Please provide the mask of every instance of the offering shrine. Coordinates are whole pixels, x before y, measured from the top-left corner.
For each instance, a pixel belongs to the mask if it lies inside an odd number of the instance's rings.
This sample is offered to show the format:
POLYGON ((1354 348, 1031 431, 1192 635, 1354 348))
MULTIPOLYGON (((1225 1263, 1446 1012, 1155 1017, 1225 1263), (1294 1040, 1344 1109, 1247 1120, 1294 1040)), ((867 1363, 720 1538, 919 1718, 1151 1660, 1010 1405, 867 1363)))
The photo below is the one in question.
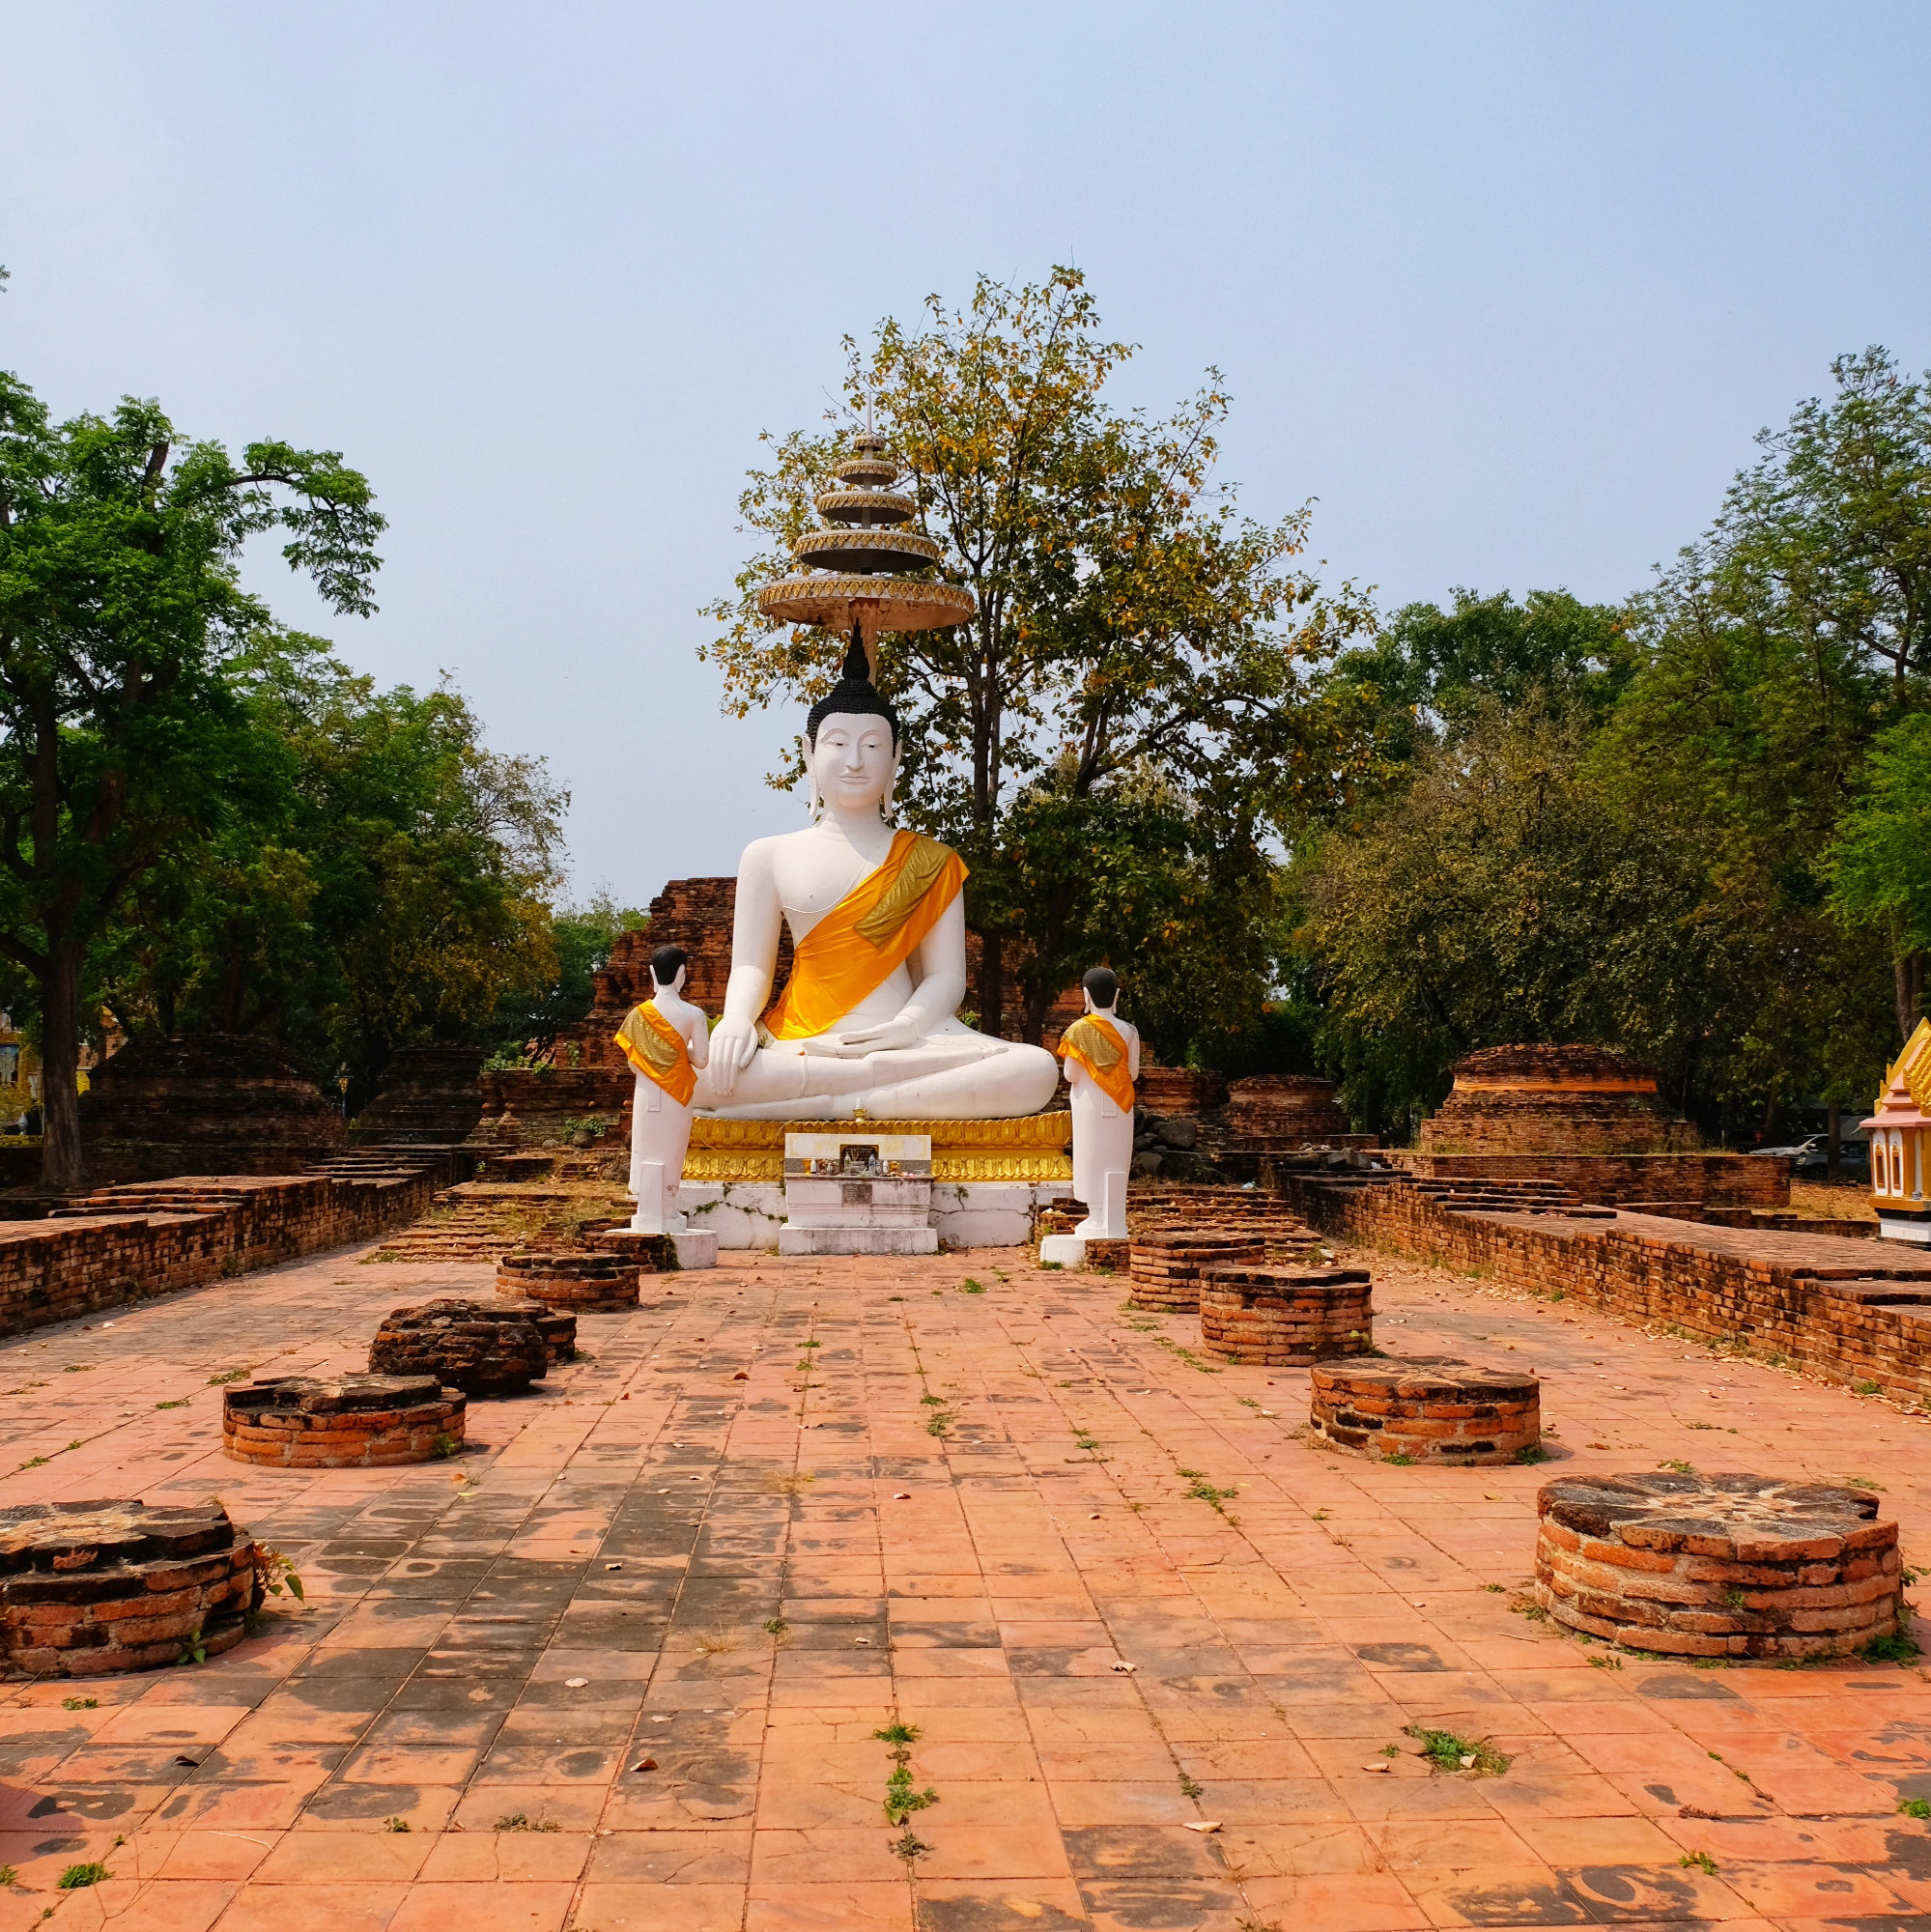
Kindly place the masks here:
POLYGON ((1926 1197, 1927 1141, 1931 1141, 1931 1020, 1920 1020, 1900 1055, 1888 1069, 1874 1114, 1860 1123, 1871 1149, 1871 1197, 1884 1237, 1931 1245, 1931 1203, 1926 1197))

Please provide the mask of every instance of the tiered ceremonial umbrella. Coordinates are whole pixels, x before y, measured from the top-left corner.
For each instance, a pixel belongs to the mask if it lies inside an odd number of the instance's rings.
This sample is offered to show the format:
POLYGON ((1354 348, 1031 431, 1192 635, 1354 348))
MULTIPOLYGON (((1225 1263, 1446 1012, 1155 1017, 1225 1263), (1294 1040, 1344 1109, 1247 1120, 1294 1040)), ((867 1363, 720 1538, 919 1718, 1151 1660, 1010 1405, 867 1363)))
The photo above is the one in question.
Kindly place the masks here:
POLYGON ((940 560, 944 548, 935 540, 905 527, 917 514, 914 499, 892 489, 899 474, 882 438, 868 431, 854 439, 858 454, 835 466, 833 486, 817 496, 814 503, 827 527, 806 533, 793 547, 800 570, 759 592, 759 609, 771 621, 821 626, 841 633, 857 632, 875 668, 875 639, 880 632, 914 632, 958 624, 976 613, 976 599, 964 587, 895 575, 901 570, 929 568, 940 560))

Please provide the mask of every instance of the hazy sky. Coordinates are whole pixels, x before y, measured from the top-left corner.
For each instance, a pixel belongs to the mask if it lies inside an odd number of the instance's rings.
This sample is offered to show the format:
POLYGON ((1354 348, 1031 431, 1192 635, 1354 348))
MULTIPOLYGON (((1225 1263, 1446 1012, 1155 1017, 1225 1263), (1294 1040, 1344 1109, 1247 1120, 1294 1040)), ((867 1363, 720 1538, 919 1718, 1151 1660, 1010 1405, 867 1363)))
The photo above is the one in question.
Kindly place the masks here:
POLYGON ((804 822, 801 805, 759 784, 791 716, 723 721, 696 608, 726 588, 743 553, 734 501, 760 431, 812 422, 840 373, 839 341, 936 292, 962 298, 978 272, 1031 279, 1061 260, 1086 270, 1108 330, 1142 344, 1117 397, 1164 407, 1219 364, 1235 401, 1224 466, 1258 517, 1317 497, 1316 554, 1394 604, 1466 585, 1618 598, 1706 523, 1757 431, 1825 385, 1832 355, 1881 340, 1915 367, 1930 362, 1931 7, 1912 4, 1194 4, 754 5, 233 4, 0 4, 0 355, 62 412, 155 394, 188 434, 338 447, 370 475, 391 523, 373 621, 327 618, 267 554, 254 571, 283 615, 337 638, 345 657, 387 681, 455 677, 502 749, 541 753, 571 790, 574 875, 640 902, 671 876, 729 869, 748 837, 804 822))

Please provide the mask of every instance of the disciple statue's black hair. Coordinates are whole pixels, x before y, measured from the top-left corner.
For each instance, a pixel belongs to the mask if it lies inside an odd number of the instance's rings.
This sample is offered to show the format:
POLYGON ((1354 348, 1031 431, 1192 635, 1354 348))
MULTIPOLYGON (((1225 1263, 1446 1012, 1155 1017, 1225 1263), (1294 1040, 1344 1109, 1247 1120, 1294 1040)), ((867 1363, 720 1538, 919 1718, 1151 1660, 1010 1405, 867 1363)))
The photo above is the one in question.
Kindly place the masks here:
POLYGON ((672 944, 656 948, 650 957, 650 968, 656 984, 667 988, 671 987, 679 970, 687 967, 688 959, 685 950, 672 944))
POLYGON ((883 718, 890 726, 895 750, 900 737, 897 718, 892 707, 878 695, 871 681, 868 659, 860 635, 855 630, 837 684, 808 714, 807 740, 814 747, 820 725, 826 718, 838 714, 883 718))
POLYGON ((1094 1007, 1101 1009, 1111 1009, 1117 1001, 1119 988, 1118 979, 1113 970, 1102 965, 1087 970, 1082 980, 1083 988, 1091 997, 1094 1007))

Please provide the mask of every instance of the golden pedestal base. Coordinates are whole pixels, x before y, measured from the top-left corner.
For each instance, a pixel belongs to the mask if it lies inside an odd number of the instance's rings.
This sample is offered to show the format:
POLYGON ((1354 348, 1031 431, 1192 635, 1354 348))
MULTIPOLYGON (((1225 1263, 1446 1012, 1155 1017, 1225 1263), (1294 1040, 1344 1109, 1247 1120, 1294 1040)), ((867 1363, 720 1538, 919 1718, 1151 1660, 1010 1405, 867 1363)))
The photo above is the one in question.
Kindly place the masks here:
POLYGON ((682 1179, 694 1182, 782 1182, 784 1135, 789 1132, 836 1133, 869 1128, 882 1132, 929 1135, 932 1143, 932 1179, 937 1183, 1070 1181, 1071 1113, 1064 1110, 1012 1119, 974 1121, 880 1120, 867 1122, 731 1120, 698 1116, 694 1121, 682 1179))

